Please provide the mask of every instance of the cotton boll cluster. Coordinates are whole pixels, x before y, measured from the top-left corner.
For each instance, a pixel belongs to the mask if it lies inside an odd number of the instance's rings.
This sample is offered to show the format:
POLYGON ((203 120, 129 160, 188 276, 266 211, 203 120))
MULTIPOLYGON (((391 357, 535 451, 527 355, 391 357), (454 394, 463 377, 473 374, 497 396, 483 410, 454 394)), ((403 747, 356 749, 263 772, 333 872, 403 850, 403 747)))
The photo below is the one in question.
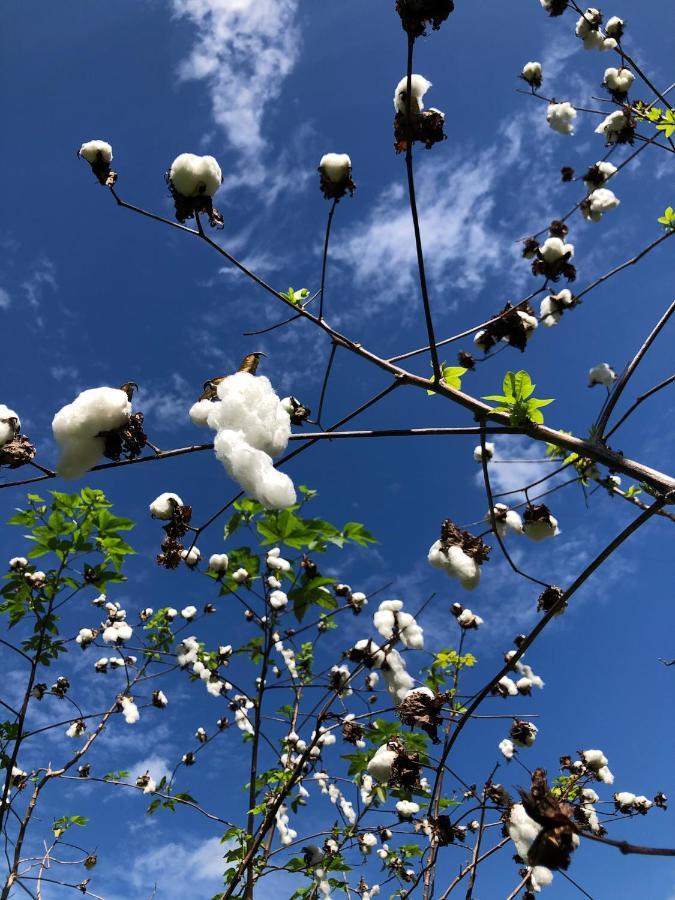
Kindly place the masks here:
POLYGON ((588 8, 584 14, 577 21, 575 30, 576 34, 583 42, 585 49, 590 50, 596 49, 603 51, 614 49, 617 47, 617 42, 614 38, 605 36, 600 27, 602 23, 602 15, 598 9, 594 8, 588 8))
POLYGON ((608 387, 616 380, 617 376, 615 372, 608 363, 602 363, 594 366, 589 370, 589 387, 599 384, 608 387))
POLYGON ((58 411, 52 421, 53 436, 61 451, 57 466, 57 473, 66 480, 77 479, 94 466, 105 452, 106 442, 102 434, 120 429, 128 423, 131 415, 131 402, 125 390, 106 387, 84 390, 75 400, 58 411))
POLYGON ((617 207, 621 202, 612 191, 606 188, 598 188, 591 193, 580 205, 580 209, 584 218, 588 221, 599 222, 606 212, 617 207))
POLYGON ((458 625, 464 630, 477 630, 485 621, 479 616, 475 614, 469 609, 464 607, 458 603, 454 603, 451 608, 451 613, 456 617, 458 625))
POLYGON ((627 143, 632 144, 634 140, 636 125, 629 113, 620 110, 616 110, 608 115, 595 129, 595 133, 604 136, 607 145, 611 145, 627 143))
POLYGON ((428 561, 434 567, 442 570, 452 577, 457 578, 464 589, 471 590, 476 588, 480 580, 480 565, 487 559, 490 549, 482 540, 457 527, 448 519, 443 524, 441 530, 441 538, 432 545, 428 553, 428 561))
POLYGON ((578 301, 572 294, 569 289, 564 289, 556 294, 547 295, 541 302, 540 309, 540 316, 542 324, 547 327, 552 327, 558 324, 565 310, 570 309, 577 305, 578 301))
POLYGON ((493 459, 495 451, 495 443, 485 442, 485 452, 481 444, 474 448, 473 457, 474 461, 481 463, 484 457, 487 462, 489 462, 493 459))
POLYGON ((373 623, 379 634, 387 640, 391 640, 395 636, 400 639, 405 646, 411 649, 423 649, 424 645, 423 631, 414 618, 410 613, 402 612, 403 602, 398 600, 382 601, 373 618, 373 623))
POLYGON ((534 61, 526 63, 522 70, 520 77, 535 90, 542 86, 543 80, 542 67, 540 62, 534 61))
POLYGON ((236 695, 230 704, 230 708, 234 713, 235 723, 242 732, 253 734, 254 730, 253 726, 248 717, 247 711, 254 708, 253 702, 247 697, 243 695, 236 695))
MULTIPOLYGON (((516 511, 511 509, 506 504, 498 503, 493 508, 496 533, 503 539, 508 533, 523 534, 523 524, 520 516, 516 511)), ((485 522, 491 523, 492 518, 489 512, 485 516, 485 522)))
POLYGON ((603 81, 605 86, 617 100, 623 100, 630 89, 635 79, 634 75, 628 68, 619 68, 610 67, 605 70, 603 81))
POLYGON ((553 516, 548 508, 544 503, 537 505, 531 505, 526 508, 523 514, 523 532, 529 539, 537 542, 560 534, 560 530, 558 526, 558 520, 553 516))
POLYGON ((106 602, 105 607, 109 617, 102 624, 102 638, 104 642, 116 645, 121 644, 131 639, 133 632, 132 628, 126 621, 126 611, 120 607, 119 602, 106 602))
POLYGON ((171 520, 177 507, 181 507, 184 505, 179 495, 170 492, 166 492, 161 494, 150 504, 149 509, 152 518, 162 520, 171 520))
POLYGON ((339 201, 348 191, 351 197, 356 187, 352 179, 352 163, 348 154, 328 153, 321 158, 318 170, 320 174, 320 188, 323 195, 326 199, 332 199, 339 201))
POLYGON ((347 603, 352 609, 354 615, 358 615, 368 603, 366 594, 362 592, 353 592, 350 586, 345 584, 337 584, 334 589, 337 597, 345 599, 347 603))
POLYGON ((571 135, 574 131, 574 122, 577 116, 576 110, 568 100, 561 102, 550 102, 547 108, 546 119, 548 124, 551 129, 563 135, 571 135))
POLYGON ((0 447, 14 440, 15 436, 20 433, 21 425, 20 419, 15 411, 3 404, 0 404, 0 447))
POLYGON ((514 745, 512 741, 508 739, 504 739, 499 743, 498 748, 504 757, 508 760, 512 759, 516 751, 514 745))
POLYGON ((189 665, 194 664, 197 660, 200 647, 198 642, 194 636, 184 638, 178 647, 177 654, 177 663, 181 669, 189 665))
POLYGON ((509 676, 502 676, 490 691, 493 695, 505 698, 509 696, 517 696, 519 692, 515 682, 509 676))
POLYGON ((581 751, 580 757, 587 770, 598 780, 610 785, 613 784, 614 777, 608 766, 608 759, 601 750, 593 749, 581 751))
POLYGON ((78 156, 88 162, 91 166, 93 172, 98 179, 99 183, 109 187, 113 186, 117 178, 117 174, 111 171, 110 164, 113 158, 112 146, 107 142, 100 140, 91 140, 82 144, 78 152, 78 156))
POLYGON ((401 820, 411 820, 413 816, 420 812, 420 805, 414 801, 400 800, 395 805, 397 814, 401 820))
POLYGON ((140 714, 136 705, 133 701, 133 698, 127 695, 122 695, 118 701, 118 705, 122 712, 124 718, 127 724, 135 724, 140 718, 140 714))
POLYGON ((276 814, 276 825, 282 846, 289 846, 297 837, 297 832, 293 829, 289 827, 289 819, 287 807, 281 804, 276 814))
POLYGON ((204 404, 208 403, 206 422, 216 433, 214 447, 216 455, 231 476, 254 498, 269 508, 285 508, 295 503, 296 496, 292 481, 288 476, 274 468, 271 457, 279 453, 286 447, 290 434, 290 418, 267 378, 240 371, 224 379, 217 385, 217 401, 199 401, 190 411, 191 418, 203 421, 202 413, 204 404))

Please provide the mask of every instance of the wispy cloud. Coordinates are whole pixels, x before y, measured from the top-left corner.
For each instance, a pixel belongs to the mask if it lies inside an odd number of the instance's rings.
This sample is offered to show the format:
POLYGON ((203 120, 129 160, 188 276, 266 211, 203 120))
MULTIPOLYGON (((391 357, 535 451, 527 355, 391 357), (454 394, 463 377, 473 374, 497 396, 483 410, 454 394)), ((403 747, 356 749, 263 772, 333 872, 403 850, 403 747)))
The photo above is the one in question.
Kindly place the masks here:
MULTIPOLYGON (((504 436, 494 440, 495 452, 489 468, 490 481, 493 494, 520 491, 524 487, 542 479, 554 471, 556 464, 544 458, 542 446, 533 443, 523 436, 504 436)), ((560 480, 560 476, 555 476, 541 485, 535 493, 552 487, 560 480)), ((475 479, 476 484, 480 487, 484 484, 482 470, 479 464, 475 479)), ((519 495, 509 498, 505 496, 504 501, 511 504, 522 501, 523 497, 519 495)))
POLYGON ((4 288, 0 287, 0 309, 8 309, 11 303, 11 298, 9 293, 4 288))
POLYGON ((46 288, 53 291, 57 291, 57 283, 55 275, 55 267, 53 263, 45 257, 40 257, 33 266, 32 270, 26 279, 21 283, 21 287, 24 292, 29 305, 34 308, 39 307, 46 288))
POLYGON ((174 13, 196 25, 196 40, 188 57, 180 66, 179 73, 184 80, 204 80, 208 86, 214 122, 226 135, 229 145, 241 159, 242 167, 235 177, 239 185, 243 174, 249 184, 257 185, 270 180, 270 171, 262 163, 267 146, 263 131, 264 118, 269 107, 280 95, 284 81, 294 67, 300 52, 300 38, 296 19, 298 0, 172 0, 174 13))

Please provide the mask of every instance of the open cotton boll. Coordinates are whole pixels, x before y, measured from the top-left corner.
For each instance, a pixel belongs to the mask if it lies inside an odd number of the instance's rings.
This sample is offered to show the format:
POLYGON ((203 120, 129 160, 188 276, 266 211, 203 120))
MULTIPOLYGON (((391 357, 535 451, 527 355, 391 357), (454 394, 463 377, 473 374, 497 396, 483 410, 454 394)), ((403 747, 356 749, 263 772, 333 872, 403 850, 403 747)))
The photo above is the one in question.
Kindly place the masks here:
POLYGON ((463 587, 468 590, 473 590, 478 586, 480 579, 480 567, 477 561, 470 557, 457 545, 450 546, 447 551, 442 548, 440 539, 432 545, 428 554, 428 560, 432 566, 443 570, 449 575, 458 579, 463 587))
POLYGON ((277 610, 283 609, 288 603, 288 598, 287 594, 280 590, 275 590, 270 593, 269 598, 270 605, 277 610))
POLYGON ((182 559, 183 559, 188 567, 193 568, 197 566, 201 558, 201 551, 195 546, 188 549, 182 550, 180 554, 182 559))
POLYGON ((404 661, 398 651, 392 648, 387 652, 386 659, 386 667, 383 667, 382 672, 387 690, 397 706, 404 700, 410 690, 414 685, 414 681, 406 669, 404 661))
POLYGON ((178 506, 183 506, 183 501, 178 495, 174 493, 167 492, 160 495, 150 504, 149 509, 151 516, 156 519, 165 520, 169 520, 173 517, 174 509, 178 506))
POLYGON ((606 87, 615 94, 626 94, 630 89, 635 79, 634 75, 628 68, 619 68, 610 67, 605 70, 603 82, 606 87))
POLYGON ((564 242, 560 237, 550 237, 540 246, 539 251, 543 259, 547 263, 555 263, 567 255, 570 260, 574 255, 574 245, 564 242))
POLYGON ((75 400, 58 411, 52 421, 53 435, 61 451, 57 467, 57 473, 66 480, 73 480, 80 477, 98 462, 105 449, 104 439, 99 436, 102 432, 112 431, 124 425, 128 422, 131 411, 131 403, 125 391, 108 387, 100 387, 82 391, 75 400))
POLYGON ((215 453, 233 479, 249 494, 265 506, 274 509, 287 508, 296 503, 296 494, 292 480, 284 473, 274 468, 272 460, 266 453, 251 446, 242 439, 240 432, 224 430, 217 433, 214 443, 215 453))
POLYGON ((515 845, 517 853, 523 862, 527 862, 528 852, 532 844, 542 829, 543 828, 528 815, 522 803, 512 805, 509 815, 507 826, 509 836, 515 845))
POLYGON ((397 753, 393 750, 389 749, 387 744, 380 746, 368 763, 367 768, 368 774, 381 783, 387 783, 391 775, 392 767, 397 757, 397 753))
POLYGON ((225 430, 240 431, 245 441, 255 448, 263 451, 270 456, 275 456, 286 448, 291 432, 290 417, 266 376, 252 375, 246 372, 238 372, 218 384, 217 393, 221 403, 209 403, 208 425, 216 431, 225 430))
POLYGON ((551 327, 559 323, 565 309, 574 307, 577 302, 569 289, 564 289, 556 294, 549 295, 542 300, 540 307, 540 314, 543 326, 551 327))
POLYGON ((131 698, 127 696, 122 696, 119 701, 123 715, 127 724, 134 724, 139 720, 140 716, 138 709, 136 705, 131 698))
POLYGON ((333 183, 340 184, 348 179, 351 171, 352 164, 349 155, 345 154, 331 153, 327 153, 321 159, 319 166, 322 173, 333 183))
MULTIPOLYGON (((523 533, 523 525, 521 517, 515 510, 509 509, 507 505, 502 503, 496 503, 493 509, 497 535, 503 538, 510 532, 521 534, 523 533)), ((490 523, 492 518, 489 511, 485 517, 485 521, 490 523)))
MULTIPOLYGON (((412 74, 411 79, 411 96, 410 109, 412 114, 419 113, 425 108, 422 99, 432 83, 422 76, 417 74, 412 74)), ((407 98, 407 76, 404 76, 397 85, 394 97, 394 106, 397 113, 406 114, 407 98)))
POLYGON ((567 101, 557 103, 549 103, 546 115, 547 122, 552 130, 565 135, 569 135, 573 133, 574 129, 574 121, 577 116, 576 109, 567 101))
POLYGON ((213 402, 207 399, 203 399, 194 403, 189 410, 189 414, 190 418, 195 425, 202 427, 208 427, 208 418, 214 404, 213 402))
POLYGON ((228 555, 223 553, 224 554, 212 554, 209 559, 208 566, 209 570, 216 573, 221 574, 225 573, 228 569, 229 561, 228 555))
POLYGON ((614 800, 617 811, 626 812, 630 810, 633 804, 636 799, 636 795, 627 791, 619 792, 614 794, 614 800))
POLYGON ((413 801, 400 800, 395 804, 396 811, 400 819, 409 820, 421 810, 419 804, 413 801))
MULTIPOLYGON (((485 445, 485 457, 487 462, 491 461, 494 455, 495 449, 494 443, 486 442, 485 445)), ((473 455, 474 461, 478 462, 482 462, 483 456, 483 450, 481 445, 474 448, 473 455)))
POLYGON ((512 759, 516 751, 514 745, 512 741, 508 739, 504 739, 499 743, 498 748, 504 757, 508 760, 512 759))
POLYGON ((540 892, 542 887, 550 885, 553 880, 553 874, 550 869, 541 865, 532 867, 530 874, 530 886, 534 892, 540 892))
POLYGON ((592 367, 589 371, 589 387, 599 384, 606 386, 609 386, 617 377, 615 372, 609 365, 608 363, 602 363, 592 367))
POLYGON ((12 441, 20 427, 21 423, 19 418, 15 411, 3 404, 0 404, 0 447, 12 441))
POLYGON ((597 222, 602 218, 603 214, 612 209, 618 207, 620 201, 611 190, 604 188, 598 188, 591 193, 585 201, 581 204, 581 210, 586 220, 597 222))
POLYGON ((582 16, 577 21, 575 30, 576 34, 583 42, 585 49, 590 50, 596 49, 601 50, 608 50, 616 48, 617 43, 614 38, 605 36, 599 27, 602 22, 602 15, 598 9, 594 8, 588 8, 582 16))
POLYGON ((80 149, 77 154, 92 165, 96 163, 100 160, 108 165, 113 159, 112 148, 110 144, 101 140, 92 140, 82 144, 80 149))
POLYGON ((558 535, 560 532, 557 519, 551 515, 546 519, 526 520, 523 525, 524 534, 531 540, 536 541, 540 541, 558 535))
POLYGON ((614 175, 618 171, 617 167, 607 161, 598 161, 595 165, 590 167, 583 179, 587 190, 591 193, 595 188, 603 187, 607 180, 614 175))
POLYGON ((612 16, 607 22, 605 28, 606 34, 611 37, 620 40, 623 35, 625 24, 623 20, 616 16, 612 16))
POLYGON ((197 197, 203 195, 212 197, 219 188, 222 182, 222 173, 218 163, 213 156, 200 156, 189 153, 182 153, 174 160, 169 171, 169 177, 171 184, 175 191, 185 197, 197 197))
POLYGON ((388 640, 392 638, 396 627, 399 637, 406 646, 412 649, 422 649, 424 643, 422 630, 412 615, 401 611, 403 605, 402 601, 396 600, 382 602, 372 618, 374 626, 381 636, 388 640))
POLYGON ((526 63, 521 72, 521 78, 533 87, 535 88, 539 88, 543 82, 542 69, 541 63, 537 61, 531 61, 526 63))
POLYGON ((620 142, 620 137, 622 132, 629 127, 629 120, 622 111, 618 110, 611 113, 596 127, 595 132, 604 136, 607 144, 614 144, 620 142))

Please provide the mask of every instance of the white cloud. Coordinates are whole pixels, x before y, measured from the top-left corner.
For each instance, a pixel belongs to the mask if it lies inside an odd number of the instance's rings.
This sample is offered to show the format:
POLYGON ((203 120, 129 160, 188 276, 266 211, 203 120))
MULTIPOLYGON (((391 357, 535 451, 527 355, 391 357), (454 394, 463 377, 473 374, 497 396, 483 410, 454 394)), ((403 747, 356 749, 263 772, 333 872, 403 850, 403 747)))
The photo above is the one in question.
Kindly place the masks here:
POLYGON ((136 762, 130 769, 129 781, 134 781, 140 776, 148 772, 157 783, 163 776, 170 777, 173 767, 166 758, 156 754, 152 754, 136 762))
POLYGON ((31 307, 37 308, 40 304, 45 288, 49 288, 53 291, 56 291, 57 287, 54 264, 47 257, 42 257, 35 263, 31 272, 27 278, 22 282, 21 286, 31 307))
MULTIPOLYGON (((543 445, 535 443, 523 436, 505 436, 494 439, 495 453, 489 468, 490 482, 493 494, 515 491, 520 491, 524 487, 545 477, 561 464, 560 460, 552 462, 545 459, 543 445)), ((531 491, 531 497, 553 486, 560 481, 561 476, 554 477, 531 491)), ((502 499, 509 505, 514 505, 524 499, 522 495, 517 494, 502 499)), ((478 463, 475 483, 482 488, 484 483, 482 469, 478 463)))
POLYGON ((11 303, 11 299, 10 295, 4 288, 0 287, 0 309, 8 309, 11 303))
POLYGON ((187 841, 183 843, 169 842, 159 846, 136 858, 128 874, 129 883, 136 889, 133 896, 148 896, 155 885, 156 896, 166 900, 184 900, 186 893, 191 896, 209 896, 223 884, 223 872, 225 868, 223 857, 228 847, 217 836, 203 841, 187 841))
MULTIPOLYGON (((423 158, 416 170, 417 203, 428 277, 434 288, 480 289, 488 276, 508 269, 518 248, 513 244, 513 236, 506 237, 498 221, 498 190, 503 179, 512 179, 514 167, 520 157, 525 125, 525 117, 512 120, 498 131, 498 141, 477 155, 465 147, 448 152, 442 144, 430 158, 423 158)), ((358 286, 368 286, 371 312, 385 304, 398 302, 407 295, 417 291, 417 263, 412 224, 406 190, 400 182, 383 191, 366 220, 356 227, 346 241, 332 249, 332 258, 351 269, 358 286)))
POLYGON ((270 177, 261 162, 267 145, 263 133, 264 117, 271 103, 279 98, 284 80, 293 69, 300 52, 299 32, 296 22, 297 0, 172 0, 174 13, 191 21, 196 27, 196 39, 189 56, 181 63, 179 71, 183 80, 204 80, 208 86, 214 122, 224 131, 230 146, 241 158, 242 170, 237 176, 238 182, 244 174, 249 184, 259 184, 270 177))
MULTIPOLYGON (((201 391, 201 384, 190 384, 183 376, 175 372, 170 375, 166 384, 159 388, 140 386, 138 398, 133 406, 143 412, 147 419, 147 424, 152 426, 153 430, 174 430, 177 425, 189 426, 188 410, 201 391)), ((206 374, 202 380, 206 380, 210 375, 206 374)))

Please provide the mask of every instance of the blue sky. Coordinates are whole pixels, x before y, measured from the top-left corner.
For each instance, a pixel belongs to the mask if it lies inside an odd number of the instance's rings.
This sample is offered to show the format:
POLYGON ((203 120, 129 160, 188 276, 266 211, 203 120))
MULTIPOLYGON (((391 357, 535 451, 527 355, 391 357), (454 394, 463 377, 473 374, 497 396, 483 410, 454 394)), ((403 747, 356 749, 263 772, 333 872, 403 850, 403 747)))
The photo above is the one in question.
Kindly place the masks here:
MULTIPOLYGON (((56 459, 49 426, 54 412, 83 388, 134 380, 151 439, 165 449, 207 439, 188 421, 187 410, 206 378, 232 371, 251 349, 268 353, 263 370, 282 395, 291 392, 315 409, 329 342, 303 322, 255 339, 241 335, 281 319, 285 310, 196 242, 117 208, 74 153, 83 141, 98 137, 112 142, 122 198, 170 216, 172 212, 162 175, 179 152, 213 153, 226 178, 217 200, 226 224, 216 239, 278 288, 318 287, 326 203, 319 194, 316 166, 325 151, 349 152, 358 191, 336 209, 326 300, 329 321, 385 357, 426 343, 414 265, 402 159, 393 154, 391 96, 405 69, 405 38, 390 2, 270 0, 242 4, 238 19, 229 0, 146 0, 48 5, 25 0, 6 9, 0 68, 4 99, 2 263, 0 267, 0 332, 4 337, 0 400, 18 411, 46 466, 56 459)), ((548 19, 537 2, 459 1, 451 20, 416 46, 415 69, 434 83, 426 99, 446 112, 447 142, 416 154, 419 204, 437 336, 444 337, 480 321, 535 287, 517 243, 580 200, 580 185, 561 185, 558 173, 563 164, 581 171, 604 155, 596 117, 580 117, 572 139, 552 133, 544 124, 545 104, 517 93, 520 67, 529 59, 543 60, 547 94, 592 106, 609 56, 584 52, 573 34, 574 18, 548 19)), ((547 683, 543 695, 515 701, 508 711, 541 713, 539 738, 526 763, 555 769, 559 755, 592 746, 605 749, 619 789, 674 795, 672 701, 674 670, 663 668, 657 658, 675 656, 671 522, 652 522, 578 593, 567 615, 546 633, 527 659, 547 683)), ((472 454, 475 438, 322 443, 289 465, 289 475, 319 490, 315 513, 337 522, 363 520, 381 541, 374 551, 333 555, 327 567, 366 592, 394 580, 391 592, 412 609, 437 592, 421 621, 438 647, 455 641, 448 605, 466 596, 426 563, 426 552, 445 516, 463 524, 482 518, 486 507, 472 454)), ((557 398, 546 414, 549 423, 584 435, 604 397, 586 387, 588 367, 603 360, 621 370, 672 298, 672 247, 668 241, 644 261, 592 293, 555 328, 536 334, 524 357, 509 349, 464 382, 473 395, 496 393, 505 369, 525 366, 538 384, 537 395, 557 398)), ((146 820, 140 800, 75 784, 65 802, 92 819, 90 840, 102 850, 97 889, 110 900, 147 898, 156 879, 160 900, 208 896, 219 886, 218 829, 188 812, 146 820)), ((158 529, 147 517, 147 505, 161 490, 177 491, 203 521, 234 494, 235 488, 210 453, 93 476, 122 513, 140 521, 131 541, 139 552, 120 597, 131 608, 205 602, 209 589, 197 574, 154 569, 158 529)), ((573 216, 570 233, 581 287, 659 236, 658 216, 672 202, 671 155, 655 149, 644 153, 616 179, 621 206, 596 225, 573 216)), ((518 545, 517 559, 539 576, 565 585, 632 516, 630 507, 599 492, 588 505, 576 488, 554 499, 563 535, 545 546, 518 545)), ((135 769, 173 764, 196 728, 221 714, 176 680, 172 717, 150 716, 133 731, 117 722, 99 764, 135 769)), ((468 602, 487 622, 470 644, 480 661, 475 687, 491 675, 515 634, 533 625, 536 594, 513 576, 495 551, 481 588, 468 602)), ((570 873, 595 898, 675 895, 675 867, 671 861, 622 857, 607 848, 581 848, 570 873)), ((655 0, 605 10, 629 20, 627 46, 659 87, 669 85, 675 11, 655 0)), ((621 430, 617 448, 667 473, 673 463, 673 399, 665 391, 621 430)), ((237 733, 216 745, 209 766, 195 766, 184 787, 223 810, 243 808, 239 788, 246 780, 237 733)), ((393 396, 355 422, 355 428, 473 424, 457 409, 413 390, 393 396)), ((386 384, 367 364, 338 353, 325 419, 334 421, 386 384)), ((503 730, 498 722, 477 723, 458 746, 454 767, 476 782, 490 770, 503 730)), ((671 373, 672 322, 630 383, 630 399, 671 373)), ((613 834, 643 843, 674 844, 673 814, 656 811, 636 823, 620 823, 613 834)), ((500 897, 516 885, 516 869, 505 853, 481 874, 483 897, 500 897)), ((493 466, 495 486, 507 491, 546 467, 535 464, 493 466)), ((242 640, 247 632, 223 611, 208 622, 222 643, 242 640)), ((541 457, 523 439, 496 440, 501 457, 541 457)), ((551 900, 581 895, 559 876, 547 893, 551 900)), ((219 523, 201 541, 204 556, 223 547, 219 523)), ((22 500, 20 489, 1 491, 3 518, 22 500)), ((0 534, 0 551, 11 557, 24 549, 6 530, 0 534)), ((500 776, 507 785, 521 784, 527 775, 514 765, 500 776)), ((363 631, 337 632, 337 653, 363 631)), ((417 373, 430 371, 423 355, 410 363, 417 373)), ((446 871, 454 872, 459 858, 450 849, 446 871)), ((320 799, 309 814, 322 821, 320 799)), ((286 896, 279 883, 268 896, 286 896)))

